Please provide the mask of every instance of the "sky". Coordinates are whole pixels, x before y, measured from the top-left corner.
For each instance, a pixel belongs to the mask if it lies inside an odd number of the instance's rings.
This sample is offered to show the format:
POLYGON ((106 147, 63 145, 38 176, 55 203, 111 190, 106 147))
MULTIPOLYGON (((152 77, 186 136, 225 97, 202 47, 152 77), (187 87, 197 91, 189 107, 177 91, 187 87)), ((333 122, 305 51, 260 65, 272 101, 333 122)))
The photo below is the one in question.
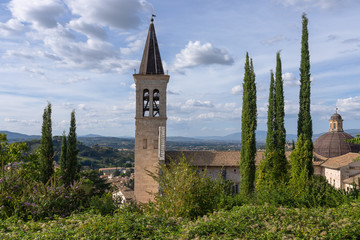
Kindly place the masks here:
POLYGON ((135 126, 135 87, 132 75, 139 67, 151 16, 155 14, 155 27, 164 69, 170 76, 167 94, 167 136, 223 136, 241 131, 242 88, 246 51, 253 60, 256 76, 258 116, 258 130, 266 130, 267 104, 271 69, 275 69, 277 51, 281 53, 285 100, 285 126, 288 133, 296 134, 298 107, 302 14, 306 13, 309 20, 309 41, 311 68, 311 110, 314 134, 328 131, 328 120, 337 107, 344 120, 344 129, 360 128, 360 1, 354 0, 198 0, 167 1, 162 0, 10 0, 0 0, 0 130, 40 135, 43 111, 49 101, 52 105, 53 135, 61 135, 63 131, 68 132, 71 110, 76 110, 77 135, 96 134, 107 136, 134 136, 135 126))

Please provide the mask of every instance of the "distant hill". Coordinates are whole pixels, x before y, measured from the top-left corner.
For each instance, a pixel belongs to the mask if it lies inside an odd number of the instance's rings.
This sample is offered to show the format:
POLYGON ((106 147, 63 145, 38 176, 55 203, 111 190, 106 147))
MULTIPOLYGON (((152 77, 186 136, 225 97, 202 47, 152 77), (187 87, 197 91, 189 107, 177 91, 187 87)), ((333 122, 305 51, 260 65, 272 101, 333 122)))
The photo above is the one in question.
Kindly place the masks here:
POLYGON ((7 138, 9 142, 17 142, 31 140, 37 139, 41 139, 41 136, 39 135, 29 135, 13 132, 2 130, 0 130, 0 133, 3 133, 7 135, 7 138))
MULTIPOLYGON (((241 137, 240 131, 235 133, 223 136, 203 136, 193 137, 171 136, 167 136, 167 148, 170 149, 199 150, 218 149, 238 149, 240 145, 241 137)), ((96 134, 89 134, 78 137, 78 141, 86 146, 91 147, 95 145, 102 147, 110 147, 116 149, 133 150, 135 142, 133 137, 106 137, 96 134)), ((7 131, 0 131, 2 133, 8 134, 7 135, 9 142, 18 142, 34 140, 38 140, 42 137, 38 135, 29 135, 7 131)), ((256 141, 259 146, 263 145, 266 141, 266 131, 258 130, 260 131, 256 131, 256 141)), ((360 135, 360 129, 349 129, 344 131, 353 136, 360 135)), ((297 134, 287 134, 286 139, 288 141, 297 140, 297 134)), ((324 133, 313 134, 313 141, 314 141, 324 133)))
MULTIPOLYGON (((228 141, 241 141, 241 135, 240 131, 235 133, 224 136, 218 136, 200 137, 195 137, 199 139, 209 140, 228 141)), ((266 142, 266 138, 267 132, 262 130, 258 130, 257 132, 256 130, 256 141, 260 143, 262 143, 266 142)), ((289 141, 298 139, 296 138, 298 137, 294 134, 288 134, 287 133, 286 138, 289 141)))

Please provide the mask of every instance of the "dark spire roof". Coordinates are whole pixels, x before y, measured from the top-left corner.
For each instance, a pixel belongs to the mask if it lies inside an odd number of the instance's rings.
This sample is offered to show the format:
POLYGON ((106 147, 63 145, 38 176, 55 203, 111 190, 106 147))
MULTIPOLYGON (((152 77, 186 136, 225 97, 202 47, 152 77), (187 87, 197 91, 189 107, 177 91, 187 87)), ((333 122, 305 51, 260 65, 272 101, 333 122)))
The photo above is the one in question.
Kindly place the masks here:
POLYGON ((140 67, 139 74, 164 74, 164 72, 160 55, 160 53, 157 40, 153 21, 155 20, 152 17, 151 21, 146 42, 140 67))

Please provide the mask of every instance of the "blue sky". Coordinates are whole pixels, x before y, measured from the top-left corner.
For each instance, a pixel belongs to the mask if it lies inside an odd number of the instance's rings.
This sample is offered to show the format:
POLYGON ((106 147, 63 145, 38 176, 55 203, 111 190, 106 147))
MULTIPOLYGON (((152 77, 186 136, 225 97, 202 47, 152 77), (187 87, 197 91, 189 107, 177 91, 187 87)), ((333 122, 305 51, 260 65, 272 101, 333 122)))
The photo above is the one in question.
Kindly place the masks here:
POLYGON ((225 135, 241 131, 242 84, 246 51, 253 58, 256 75, 258 103, 258 130, 266 130, 266 115, 270 70, 275 68, 276 51, 281 51, 284 84, 286 116, 285 124, 288 133, 296 133, 298 106, 300 50, 301 44, 301 14, 306 11, 309 21, 309 36, 312 82, 312 113, 314 133, 328 131, 328 120, 337 106, 344 119, 344 129, 360 128, 360 0, 256 0, 252 1, 238 0, 191 0, 175 1, 153 0, 31 0, 0 0, 0 129, 31 134, 40 134, 43 110, 49 101, 53 106, 53 134, 58 135, 69 128, 70 112, 75 109, 79 136, 91 133, 107 136, 134 136, 135 94, 132 74, 139 66, 151 15, 156 13, 155 26, 165 70, 169 70, 167 136, 202 136, 225 135))

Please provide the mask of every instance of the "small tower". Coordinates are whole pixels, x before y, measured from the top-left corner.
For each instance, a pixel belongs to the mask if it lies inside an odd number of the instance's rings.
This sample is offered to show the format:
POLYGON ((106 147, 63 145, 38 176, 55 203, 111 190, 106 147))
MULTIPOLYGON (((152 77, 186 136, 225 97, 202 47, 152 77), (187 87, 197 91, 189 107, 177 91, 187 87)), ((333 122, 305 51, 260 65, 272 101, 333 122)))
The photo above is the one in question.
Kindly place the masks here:
POLYGON ((335 112, 331 117, 329 120, 329 132, 343 132, 343 120, 340 114, 337 113, 338 108, 336 108, 335 112))
POLYGON ((140 67, 139 73, 132 74, 136 85, 136 106, 135 129, 135 180, 134 193, 137 202, 147 202, 153 199, 151 193, 156 193, 159 189, 158 183, 148 175, 148 171, 156 174, 157 168, 160 162, 165 160, 166 124, 167 119, 166 110, 166 91, 170 76, 164 74, 161 58, 154 26, 154 19, 152 18, 149 28, 146 42, 140 67))

